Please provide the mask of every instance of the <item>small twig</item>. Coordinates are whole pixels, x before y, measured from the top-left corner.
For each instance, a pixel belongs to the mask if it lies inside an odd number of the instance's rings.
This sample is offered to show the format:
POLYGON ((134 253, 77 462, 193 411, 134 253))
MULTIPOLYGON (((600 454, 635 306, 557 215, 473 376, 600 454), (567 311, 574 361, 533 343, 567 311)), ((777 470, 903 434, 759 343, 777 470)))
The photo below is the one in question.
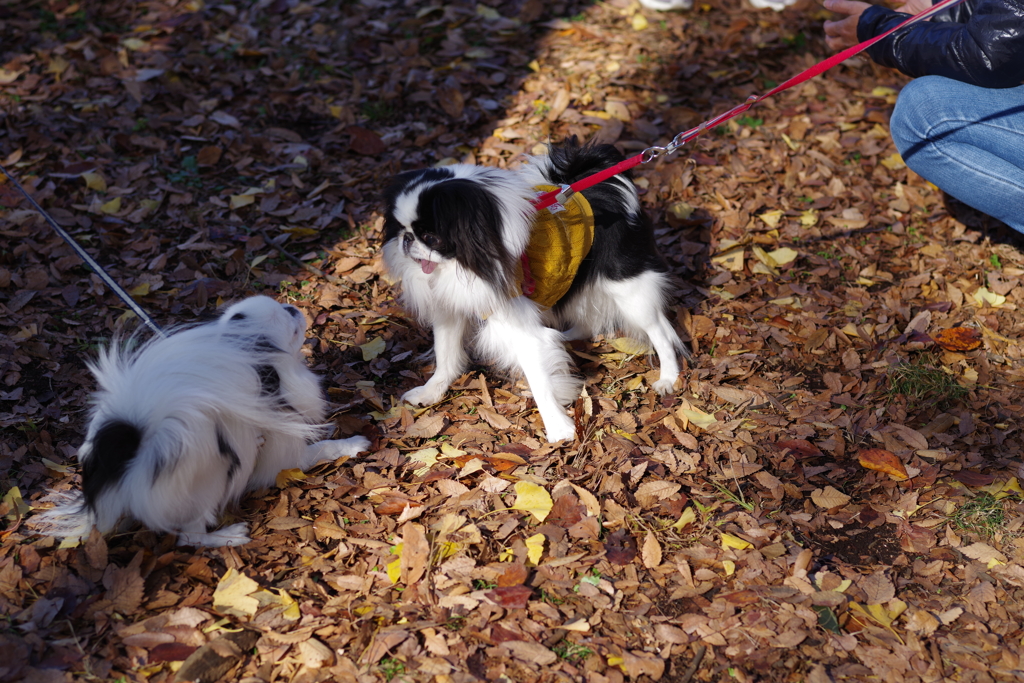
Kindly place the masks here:
POLYGON ((311 273, 325 279, 330 283, 339 287, 347 291, 356 294, 355 290, 346 284, 339 278, 333 275, 327 273, 301 260, 284 249, 273 241, 264 229, 260 228, 260 233, 264 238, 267 246, 275 250, 280 254, 311 273))
POLYGON ((698 645, 695 655, 689 666, 679 679, 679 683, 689 683, 699 667, 706 652, 706 647, 703 645, 698 645))

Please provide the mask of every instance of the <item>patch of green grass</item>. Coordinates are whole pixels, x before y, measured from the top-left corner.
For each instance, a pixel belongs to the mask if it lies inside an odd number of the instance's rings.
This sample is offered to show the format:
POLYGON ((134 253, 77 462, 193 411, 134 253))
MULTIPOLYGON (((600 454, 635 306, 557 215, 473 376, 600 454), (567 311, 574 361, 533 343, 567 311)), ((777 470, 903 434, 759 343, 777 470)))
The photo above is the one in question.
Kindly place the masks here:
POLYGON ((1002 268, 1001 260, 997 254, 994 253, 989 256, 989 261, 993 268, 1001 270, 1002 268))
POLYGON ((886 391, 886 400, 891 401, 898 395, 905 395, 909 401, 920 401, 926 399, 937 402, 940 406, 956 402, 968 396, 968 390, 957 382, 956 378, 951 374, 930 364, 929 356, 921 356, 909 362, 902 362, 889 369, 888 376, 888 387, 886 391))
POLYGON ((447 622, 444 624, 444 628, 450 631, 460 631, 465 625, 466 621, 466 617, 462 616, 454 616, 449 618, 447 622))
POLYGON ((386 657, 380 661, 378 668, 384 676, 387 681, 390 681, 397 676, 404 674, 406 669, 404 663, 397 659, 389 657, 386 657))
POLYGON ((583 645, 573 643, 567 640, 562 640, 551 649, 559 658, 568 662, 574 665, 581 663, 591 655, 593 654, 593 650, 583 645))
POLYGON ((374 102, 369 102, 363 105, 361 109, 361 114, 370 121, 382 121, 388 119, 394 115, 395 111, 391 103, 384 101, 378 101, 374 102))
POLYGON ((497 587, 497 583, 483 579, 474 579, 472 582, 473 588, 476 590, 488 590, 493 589, 497 587))
POLYGON ((755 129, 760 126, 763 125, 764 121, 762 118, 755 118, 748 115, 745 115, 737 119, 737 123, 741 126, 747 126, 755 129))
POLYGON ((991 493, 983 492, 967 501, 953 513, 950 519, 954 527, 961 532, 969 532, 984 538, 990 538, 1003 528, 1005 520, 1005 513, 1002 501, 997 499, 991 493))

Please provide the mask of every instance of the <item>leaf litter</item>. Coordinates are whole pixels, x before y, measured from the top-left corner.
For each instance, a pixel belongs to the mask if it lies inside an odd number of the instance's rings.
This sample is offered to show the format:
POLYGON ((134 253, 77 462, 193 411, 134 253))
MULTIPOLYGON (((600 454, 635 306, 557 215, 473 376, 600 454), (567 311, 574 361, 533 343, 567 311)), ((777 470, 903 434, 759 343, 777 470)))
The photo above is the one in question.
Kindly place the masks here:
POLYGON ((339 434, 373 434, 372 456, 280 476, 277 488, 250 495, 232 515, 250 522, 254 542, 239 548, 192 551, 140 528, 66 547, 21 527, 46 488, 73 489, 92 381, 84 364, 98 346, 135 321, 6 183, 0 183, 0 340, 1 608, 10 626, 0 635, 0 679, 48 680, 626 680, 806 680, 1007 681, 1020 679, 1024 585, 1021 488, 1021 329, 1017 311, 1024 257, 1000 226, 954 220, 937 191, 902 165, 885 127, 903 77, 858 58, 701 137, 688 154, 639 168, 635 181, 674 275, 674 320, 695 353, 675 398, 655 397, 646 352, 613 338, 571 345, 587 388, 574 408, 581 442, 560 448, 544 444, 523 383, 479 367, 463 376, 439 405, 414 410, 396 398, 427 377, 429 338, 399 307, 378 263, 382 187, 396 170, 456 161, 511 167, 552 139, 575 134, 638 152, 796 73, 825 55, 818 8, 756 13, 734 0, 679 13, 653 13, 628 0, 601 3, 494 0, 421 6, 401 2, 80 3, 55 0, 2 6, 0 162, 163 324, 199 321, 226 300, 261 291, 298 305, 311 321, 310 364, 324 379, 339 434))

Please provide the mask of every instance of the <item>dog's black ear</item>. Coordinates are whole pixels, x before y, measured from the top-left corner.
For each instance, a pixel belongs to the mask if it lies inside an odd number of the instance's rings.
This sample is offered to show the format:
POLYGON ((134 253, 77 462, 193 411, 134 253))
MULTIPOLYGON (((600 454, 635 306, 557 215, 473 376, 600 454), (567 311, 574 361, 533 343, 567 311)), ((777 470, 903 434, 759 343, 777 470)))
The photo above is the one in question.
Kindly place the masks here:
POLYGON ((92 441, 89 457, 84 460, 82 469, 84 499, 88 506, 94 507, 97 498, 104 489, 115 484, 122 478, 129 463, 135 458, 142 440, 142 433, 138 427, 120 420, 113 420, 100 427, 92 441))
POLYGON ((506 249, 504 240, 505 220, 499 200, 489 188, 477 181, 468 179, 452 179, 432 186, 422 192, 419 203, 420 215, 413 228, 419 239, 428 234, 433 234, 440 239, 439 253, 448 258, 453 258, 480 278, 502 289, 506 288, 514 276, 518 254, 512 254, 506 249))

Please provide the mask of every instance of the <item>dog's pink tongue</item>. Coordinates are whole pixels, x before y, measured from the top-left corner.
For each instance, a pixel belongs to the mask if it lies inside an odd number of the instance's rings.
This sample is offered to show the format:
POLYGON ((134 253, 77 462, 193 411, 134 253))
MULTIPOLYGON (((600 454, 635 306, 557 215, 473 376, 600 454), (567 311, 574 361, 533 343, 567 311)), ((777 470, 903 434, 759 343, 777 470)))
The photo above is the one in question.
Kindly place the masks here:
POLYGON ((432 274, 438 263, 427 260, 419 260, 423 274, 432 274))

